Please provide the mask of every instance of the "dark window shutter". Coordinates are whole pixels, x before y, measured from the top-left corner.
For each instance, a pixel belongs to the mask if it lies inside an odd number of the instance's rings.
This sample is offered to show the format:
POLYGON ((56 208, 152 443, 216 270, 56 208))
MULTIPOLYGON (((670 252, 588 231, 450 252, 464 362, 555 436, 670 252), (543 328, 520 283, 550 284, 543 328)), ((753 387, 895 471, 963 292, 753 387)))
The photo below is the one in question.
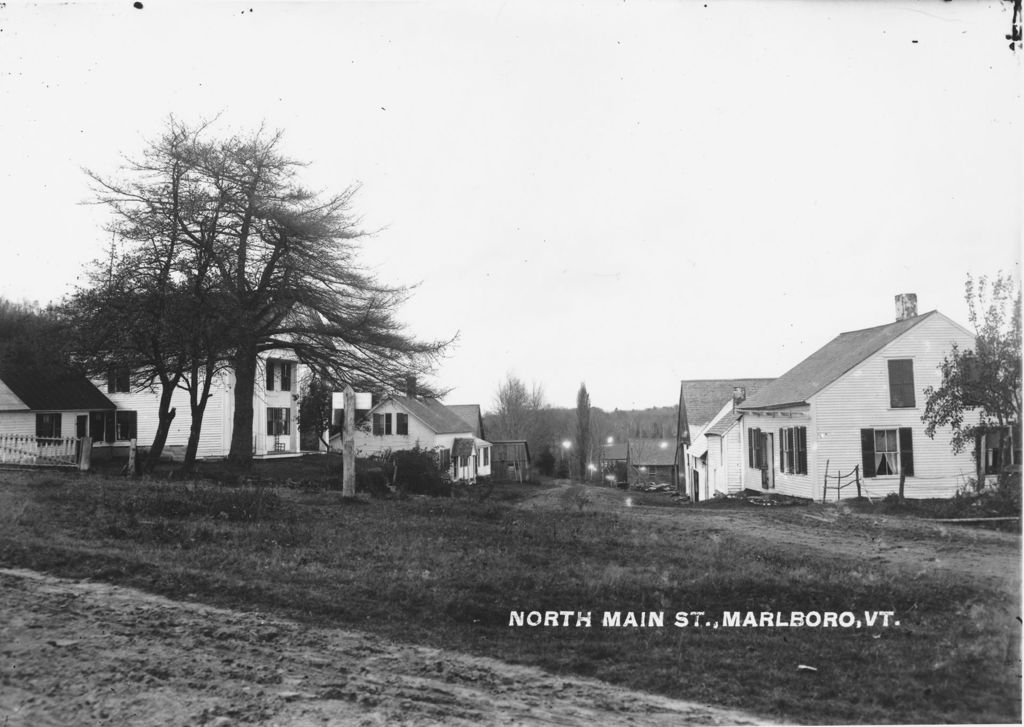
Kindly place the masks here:
POLYGON ((911 408, 915 406, 915 398, 913 368, 913 361, 909 359, 894 359, 888 361, 888 367, 890 390, 890 405, 894 408, 911 408))
POLYGON ((748 465, 751 469, 755 467, 754 460, 754 429, 749 427, 747 431, 748 437, 748 465))
POLYGON ((283 391, 291 391, 291 364, 286 362, 280 365, 281 376, 280 389, 283 391))
POLYGON ((898 433, 899 438, 900 460, 903 473, 907 476, 914 476, 914 467, 912 441, 912 432, 911 428, 899 428, 898 433))
POLYGON ((274 389, 274 364, 272 360, 268 360, 266 364, 265 374, 266 384, 266 390, 270 391, 274 389))
POLYGON ((383 416, 380 414, 373 414, 372 427, 372 433, 375 435, 379 435, 383 434, 383 416))
POLYGON ((806 431, 806 427, 799 427, 794 430, 796 435, 798 455, 796 471, 797 474, 807 474, 807 452, 806 431))
POLYGON ((115 385, 116 384, 117 391, 124 392, 130 392, 130 371, 127 367, 123 367, 117 370, 115 385))
POLYGON ((107 371, 107 393, 116 393, 116 373, 114 367, 109 367, 107 371))
POLYGON ((291 408, 284 408, 283 410, 284 418, 282 435, 291 435, 290 427, 291 429, 291 408))
POLYGON ((104 414, 104 440, 108 443, 114 443, 116 434, 115 420, 116 422, 115 412, 108 412, 104 414))
POLYGON ((781 429, 778 431, 779 443, 779 471, 784 473, 785 469, 784 444, 786 435, 789 429, 781 429))
POLYGON ((48 426, 47 415, 43 414, 36 414, 36 437, 48 437, 48 426))
POLYGON ((874 429, 861 429, 862 466, 863 474, 865 478, 876 476, 875 466, 874 433, 874 429))
POLYGON ((388 435, 392 434, 392 413, 388 413, 384 415, 384 434, 388 435))

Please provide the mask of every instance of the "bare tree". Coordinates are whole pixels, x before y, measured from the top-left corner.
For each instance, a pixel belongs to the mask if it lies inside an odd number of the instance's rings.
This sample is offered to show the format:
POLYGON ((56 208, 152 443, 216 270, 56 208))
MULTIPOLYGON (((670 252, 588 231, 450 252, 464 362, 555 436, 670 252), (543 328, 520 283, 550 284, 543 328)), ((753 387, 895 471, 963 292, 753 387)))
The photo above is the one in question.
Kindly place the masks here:
MULTIPOLYGON (((193 263, 174 272, 202 283, 203 296, 216 304, 219 319, 231 323, 217 338, 233 374, 234 417, 229 460, 246 467, 252 458, 253 406, 259 355, 270 350, 291 350, 318 375, 337 383, 365 387, 372 382, 389 387, 407 372, 429 372, 449 341, 418 341, 407 334, 394 315, 409 295, 406 288, 384 285, 356 264, 357 241, 364 236, 350 210, 356 185, 328 198, 302 187, 296 178, 303 165, 281 154, 281 132, 269 133, 262 128, 251 134, 219 139, 209 139, 209 124, 191 128, 171 118, 164 136, 152 143, 140 162, 127 165, 128 181, 111 180, 91 174, 100 191, 99 201, 109 205, 124 222, 122 235, 138 242, 151 238, 156 259, 174 269, 174 260, 189 259, 193 263)), ((203 360, 191 379, 197 407, 202 403, 216 364, 203 360)))

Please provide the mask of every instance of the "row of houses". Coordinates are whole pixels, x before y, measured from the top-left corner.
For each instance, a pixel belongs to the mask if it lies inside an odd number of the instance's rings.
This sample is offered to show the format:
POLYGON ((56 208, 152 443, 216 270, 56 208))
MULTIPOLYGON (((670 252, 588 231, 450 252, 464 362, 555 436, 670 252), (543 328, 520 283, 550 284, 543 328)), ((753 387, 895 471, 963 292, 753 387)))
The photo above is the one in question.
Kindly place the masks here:
POLYGON ((953 348, 972 349, 976 341, 969 331, 936 310, 918 315, 915 294, 897 295, 895 322, 840 334, 777 379, 682 381, 680 392, 680 426, 675 459, 688 495, 695 501, 746 490, 760 490, 804 498, 833 500, 853 496, 858 485, 863 494, 881 497, 900 490, 909 498, 950 497, 971 478, 996 474, 1003 466, 1020 463, 1019 436, 1015 449, 998 450, 998 436, 979 439, 975 452, 952 452, 948 427, 928 438, 922 420, 928 388, 941 386, 940 364, 953 348))
MULTIPOLYGON (((5 369, 0 372, 0 463, 49 461, 48 452, 68 449, 68 444, 89 436, 95 458, 126 456, 133 439, 143 444, 153 441, 158 427, 159 391, 149 386, 133 386, 129 372, 112 369, 105 380, 60 377, 37 371, 5 369)), ((406 391, 374 402, 370 394, 357 394, 356 413, 366 424, 355 431, 356 456, 367 457, 417 446, 436 453, 442 466, 454 480, 472 482, 496 472, 503 479, 523 481, 529 477, 529 453, 526 441, 490 442, 485 439, 479 405, 446 405, 435 398, 417 394, 415 379, 410 379, 406 391)), ((308 372, 296 358, 283 350, 261 355, 258 370, 261 376, 254 395, 253 454, 256 458, 291 457, 304 453, 299 430, 299 385, 308 372)), ((230 447, 234 414, 234 376, 229 369, 215 375, 196 454, 200 458, 226 457, 230 447)), ((184 453, 190 429, 188 393, 177 389, 170 404, 176 412, 163 450, 167 456, 180 458, 184 453)), ((343 397, 334 395, 334 421, 343 422, 343 397)), ((329 442, 332 449, 342 448, 339 433, 329 442)), ((323 445, 306 443, 310 451, 322 451, 323 445)))

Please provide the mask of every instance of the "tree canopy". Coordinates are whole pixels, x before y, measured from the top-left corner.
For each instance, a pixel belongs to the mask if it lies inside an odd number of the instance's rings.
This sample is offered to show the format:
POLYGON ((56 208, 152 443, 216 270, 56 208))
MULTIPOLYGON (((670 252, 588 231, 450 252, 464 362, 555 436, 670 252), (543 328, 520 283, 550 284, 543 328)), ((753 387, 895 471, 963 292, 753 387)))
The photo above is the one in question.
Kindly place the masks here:
POLYGON ((955 453, 969 447, 973 448, 978 437, 989 432, 1009 432, 1011 439, 1019 436, 1015 429, 1021 424, 1021 288, 1010 276, 999 273, 991 280, 984 276, 975 280, 969 275, 965 284, 965 298, 968 305, 970 322, 977 333, 973 349, 961 349, 955 345, 940 365, 942 380, 940 386, 925 388, 926 402, 922 421, 926 423, 925 433, 933 439, 939 427, 949 427, 952 432, 951 445, 955 453))
MULTIPOLYGON (((230 459, 246 466, 252 457, 253 403, 260 354, 273 350, 291 351, 318 376, 341 387, 346 382, 357 388, 389 386, 409 372, 430 372, 449 341, 420 341, 406 332, 395 315, 410 291, 383 283, 358 264, 358 242, 366 237, 351 210, 357 184, 329 196, 302 187, 298 177, 304 165, 282 153, 282 134, 261 128, 251 133, 216 138, 210 124, 189 126, 172 118, 161 136, 150 143, 139 160, 129 160, 117 178, 88 172, 96 187, 96 199, 115 213, 111 228, 122 245, 112 254, 110 266, 125 289, 147 296, 146 316, 159 316, 149 344, 160 341, 161 356, 175 356, 167 378, 177 386, 207 387, 211 374, 221 363, 229 365, 234 377, 234 414, 230 459), (167 335, 173 331, 189 331, 188 336, 167 335)), ((128 342, 127 351, 146 349, 143 359, 154 363, 153 346, 128 342)), ((93 291, 105 289, 103 284, 93 280, 93 291)))

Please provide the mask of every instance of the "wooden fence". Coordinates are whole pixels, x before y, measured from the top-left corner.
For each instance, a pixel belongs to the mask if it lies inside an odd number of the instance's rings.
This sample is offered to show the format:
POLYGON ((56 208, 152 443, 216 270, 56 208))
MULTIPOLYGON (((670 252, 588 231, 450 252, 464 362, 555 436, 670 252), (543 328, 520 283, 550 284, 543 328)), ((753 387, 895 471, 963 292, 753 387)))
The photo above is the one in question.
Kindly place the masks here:
POLYGON ((79 462, 79 439, 73 437, 59 438, 35 437, 37 436, 8 434, 0 436, 0 464, 15 464, 24 466, 77 467, 79 462))

